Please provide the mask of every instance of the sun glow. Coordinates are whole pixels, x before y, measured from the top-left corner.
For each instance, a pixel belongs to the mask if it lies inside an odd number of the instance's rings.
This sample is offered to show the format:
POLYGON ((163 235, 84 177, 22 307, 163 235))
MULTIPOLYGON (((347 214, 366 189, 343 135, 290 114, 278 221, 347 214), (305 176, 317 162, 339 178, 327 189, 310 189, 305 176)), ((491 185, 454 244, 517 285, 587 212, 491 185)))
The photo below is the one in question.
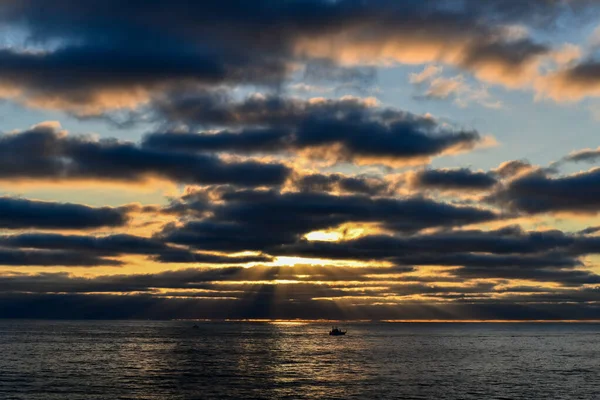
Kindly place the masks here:
MULTIPOLYGON (((277 256, 271 265, 274 266, 293 266, 300 265, 319 266, 323 265, 334 266, 359 267, 363 267, 371 264, 368 262, 349 260, 332 260, 316 258, 293 257, 287 256, 277 256)), ((384 265, 384 263, 379 263, 375 265, 384 265)))
POLYGON ((339 232, 318 231, 314 231, 307 234, 305 238, 310 241, 326 241, 335 242, 340 240, 343 238, 343 234, 339 232))

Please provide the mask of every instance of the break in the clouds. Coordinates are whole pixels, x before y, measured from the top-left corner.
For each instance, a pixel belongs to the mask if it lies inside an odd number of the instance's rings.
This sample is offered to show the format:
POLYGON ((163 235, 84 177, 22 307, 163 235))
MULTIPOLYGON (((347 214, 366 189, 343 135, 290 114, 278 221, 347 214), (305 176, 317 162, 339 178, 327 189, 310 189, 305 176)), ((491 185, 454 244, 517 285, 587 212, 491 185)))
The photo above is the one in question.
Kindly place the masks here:
POLYGON ((0 23, 7 35, 0 49, 0 317, 110 318, 600 319, 597 262, 600 251, 600 170, 592 164, 600 160, 594 122, 579 110, 594 108, 593 98, 600 95, 597 36, 598 2, 589 0, 449 0, 400 1, 374 0, 142 1, 0 0, 0 23))

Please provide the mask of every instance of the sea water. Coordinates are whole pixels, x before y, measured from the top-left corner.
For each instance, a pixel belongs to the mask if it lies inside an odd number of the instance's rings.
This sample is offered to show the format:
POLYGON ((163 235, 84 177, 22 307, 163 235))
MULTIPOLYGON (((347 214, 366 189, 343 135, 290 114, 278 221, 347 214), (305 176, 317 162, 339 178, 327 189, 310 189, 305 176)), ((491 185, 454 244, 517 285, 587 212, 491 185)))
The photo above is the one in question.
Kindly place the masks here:
POLYGON ((328 336, 332 324, 312 323, 297 324, 254 322, 129 321, 32 321, 0 320, 0 399, 365 399, 600 399, 600 324, 513 323, 344 323, 339 326, 349 331, 346 336, 328 336))

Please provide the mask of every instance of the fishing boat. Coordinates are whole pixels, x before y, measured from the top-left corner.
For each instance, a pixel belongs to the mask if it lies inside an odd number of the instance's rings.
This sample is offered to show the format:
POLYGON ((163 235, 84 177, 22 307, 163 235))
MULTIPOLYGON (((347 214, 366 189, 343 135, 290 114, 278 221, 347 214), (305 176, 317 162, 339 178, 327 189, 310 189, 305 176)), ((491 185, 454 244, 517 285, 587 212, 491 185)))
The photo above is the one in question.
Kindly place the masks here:
POLYGON ((332 327, 332 329, 329 333, 329 335, 333 336, 337 336, 344 335, 346 334, 347 330, 346 331, 342 331, 336 327, 332 327))

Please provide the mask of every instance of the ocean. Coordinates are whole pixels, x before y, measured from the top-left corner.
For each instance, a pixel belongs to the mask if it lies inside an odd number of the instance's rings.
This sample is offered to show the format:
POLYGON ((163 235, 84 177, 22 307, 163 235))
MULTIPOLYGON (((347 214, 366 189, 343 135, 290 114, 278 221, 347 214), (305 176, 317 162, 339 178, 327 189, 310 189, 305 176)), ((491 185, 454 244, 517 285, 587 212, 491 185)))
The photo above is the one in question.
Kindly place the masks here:
POLYGON ((600 399, 600 324, 518 323, 342 323, 339 327, 348 330, 347 336, 328 336, 331 324, 317 323, 295 324, 255 322, 129 321, 40 321, 0 320, 0 399, 52 400, 59 399, 392 399, 600 399))

